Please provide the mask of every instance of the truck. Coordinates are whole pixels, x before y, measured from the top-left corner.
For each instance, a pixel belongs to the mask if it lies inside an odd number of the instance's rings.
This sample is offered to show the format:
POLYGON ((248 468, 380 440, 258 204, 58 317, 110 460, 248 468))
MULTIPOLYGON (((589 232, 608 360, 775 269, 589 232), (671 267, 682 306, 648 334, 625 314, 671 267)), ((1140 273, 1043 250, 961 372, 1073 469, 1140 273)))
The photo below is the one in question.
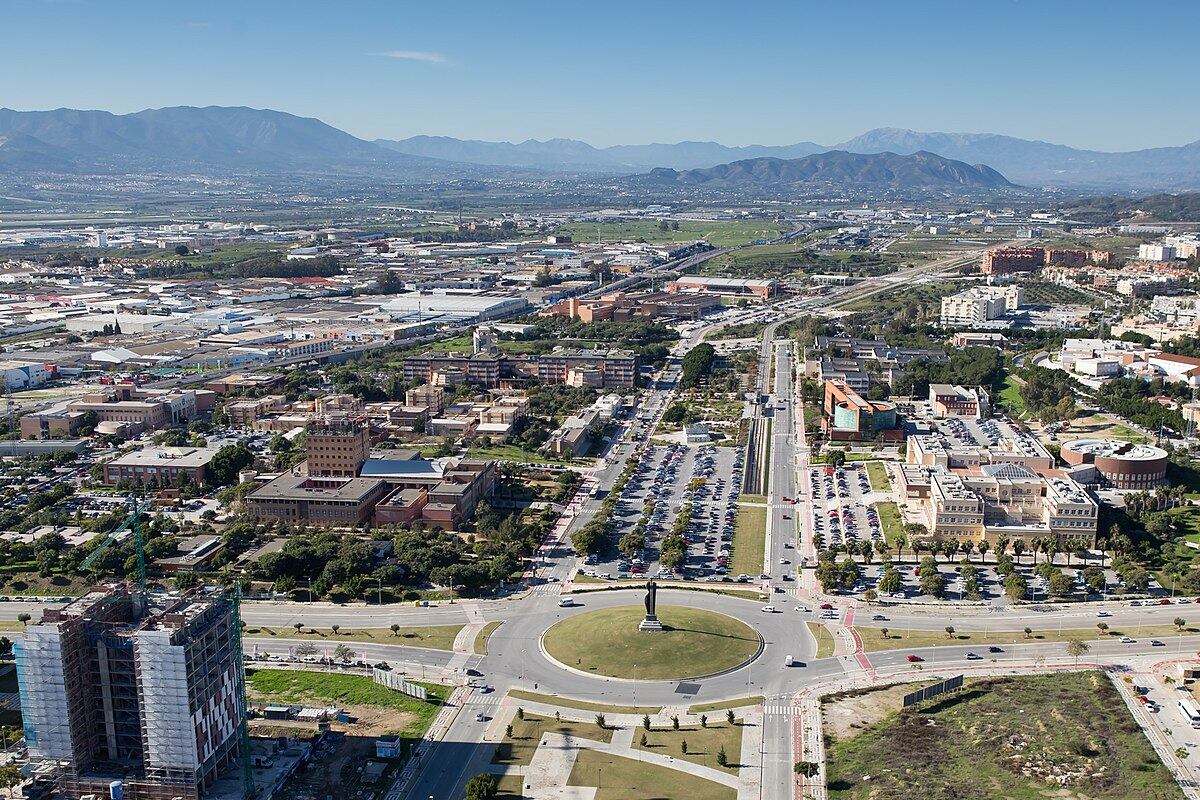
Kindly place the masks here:
POLYGON ((1194 729, 1200 729, 1200 709, 1191 698, 1181 698, 1178 702, 1178 706, 1180 710, 1188 720, 1194 729))

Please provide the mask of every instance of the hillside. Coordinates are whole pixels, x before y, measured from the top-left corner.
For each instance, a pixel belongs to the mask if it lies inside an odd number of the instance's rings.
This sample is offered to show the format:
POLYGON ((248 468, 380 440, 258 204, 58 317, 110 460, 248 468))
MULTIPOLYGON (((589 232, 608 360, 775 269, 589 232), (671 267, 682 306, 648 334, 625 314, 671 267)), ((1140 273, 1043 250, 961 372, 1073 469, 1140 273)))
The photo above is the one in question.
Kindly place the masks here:
POLYGON ((903 190, 943 188, 985 190, 1016 188, 1004 176, 986 165, 971 165, 926 152, 903 156, 892 153, 864 154, 832 151, 796 159, 759 158, 737 161, 710 168, 689 170, 657 169, 635 179, 646 184, 739 187, 835 186, 903 190))
POLYGON ((1107 224, 1130 218, 1137 218, 1149 222, 1154 221, 1171 222, 1200 221, 1200 192, 1187 192, 1176 194, 1159 194, 1136 198, 1132 198, 1115 195, 1082 199, 1063 208, 1062 212, 1068 219, 1099 224, 1107 224))

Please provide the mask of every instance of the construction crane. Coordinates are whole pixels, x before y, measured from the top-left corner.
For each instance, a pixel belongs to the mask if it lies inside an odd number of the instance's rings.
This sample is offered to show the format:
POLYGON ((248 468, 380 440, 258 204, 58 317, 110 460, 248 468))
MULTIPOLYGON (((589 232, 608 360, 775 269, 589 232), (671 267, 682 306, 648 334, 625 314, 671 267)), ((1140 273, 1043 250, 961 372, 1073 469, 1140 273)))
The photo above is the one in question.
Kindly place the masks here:
POLYGON ((130 513, 117 527, 107 533, 105 540, 85 558, 81 565, 81 570, 85 570, 91 567, 108 548, 116 541, 119 534, 129 529, 134 539, 136 552, 138 583, 141 593, 145 595, 147 585, 144 541, 141 530, 141 517, 149 505, 142 500, 133 499, 130 503, 130 513))

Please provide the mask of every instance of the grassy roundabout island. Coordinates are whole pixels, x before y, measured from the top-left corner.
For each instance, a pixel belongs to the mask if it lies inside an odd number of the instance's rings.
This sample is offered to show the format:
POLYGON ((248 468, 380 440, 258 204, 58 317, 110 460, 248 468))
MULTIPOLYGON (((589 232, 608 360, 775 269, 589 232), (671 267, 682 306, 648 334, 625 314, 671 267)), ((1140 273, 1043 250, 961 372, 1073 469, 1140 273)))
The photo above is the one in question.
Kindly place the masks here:
POLYGON ((664 627, 662 632, 641 632, 637 628, 645 613, 641 606, 625 606, 581 613, 558 622, 547 631, 543 639, 545 650, 554 659, 567 666, 594 674, 627 679, 654 680, 674 680, 712 674, 736 667, 753 658, 759 651, 762 639, 753 628, 727 615, 701 609, 659 605, 657 614, 664 627))

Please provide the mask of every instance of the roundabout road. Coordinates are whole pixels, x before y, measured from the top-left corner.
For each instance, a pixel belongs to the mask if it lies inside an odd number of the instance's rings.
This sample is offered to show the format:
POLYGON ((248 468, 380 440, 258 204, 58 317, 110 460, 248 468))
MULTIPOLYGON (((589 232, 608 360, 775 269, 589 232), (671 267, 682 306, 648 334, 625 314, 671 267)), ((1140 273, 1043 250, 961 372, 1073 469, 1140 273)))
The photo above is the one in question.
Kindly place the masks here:
MULTIPOLYGON (((571 596, 577 605, 565 608, 548 604, 509 619, 489 639, 489 654, 483 662, 484 672, 499 684, 507 680, 519 686, 590 701, 637 705, 671 705, 781 692, 795 685, 796 676, 790 675, 803 669, 783 666, 786 655, 809 662, 816 646, 804 623, 794 614, 761 612, 761 603, 717 594, 679 590, 659 589, 659 603, 663 606, 683 606, 716 612, 744 622, 759 633, 765 642, 761 655, 744 666, 712 677, 683 681, 633 681, 595 676, 565 668, 545 655, 538 643, 545 631, 559 621, 595 610, 642 604, 644 589, 594 592, 571 596)), ((657 634, 630 629, 630 637, 652 637, 657 634)))

